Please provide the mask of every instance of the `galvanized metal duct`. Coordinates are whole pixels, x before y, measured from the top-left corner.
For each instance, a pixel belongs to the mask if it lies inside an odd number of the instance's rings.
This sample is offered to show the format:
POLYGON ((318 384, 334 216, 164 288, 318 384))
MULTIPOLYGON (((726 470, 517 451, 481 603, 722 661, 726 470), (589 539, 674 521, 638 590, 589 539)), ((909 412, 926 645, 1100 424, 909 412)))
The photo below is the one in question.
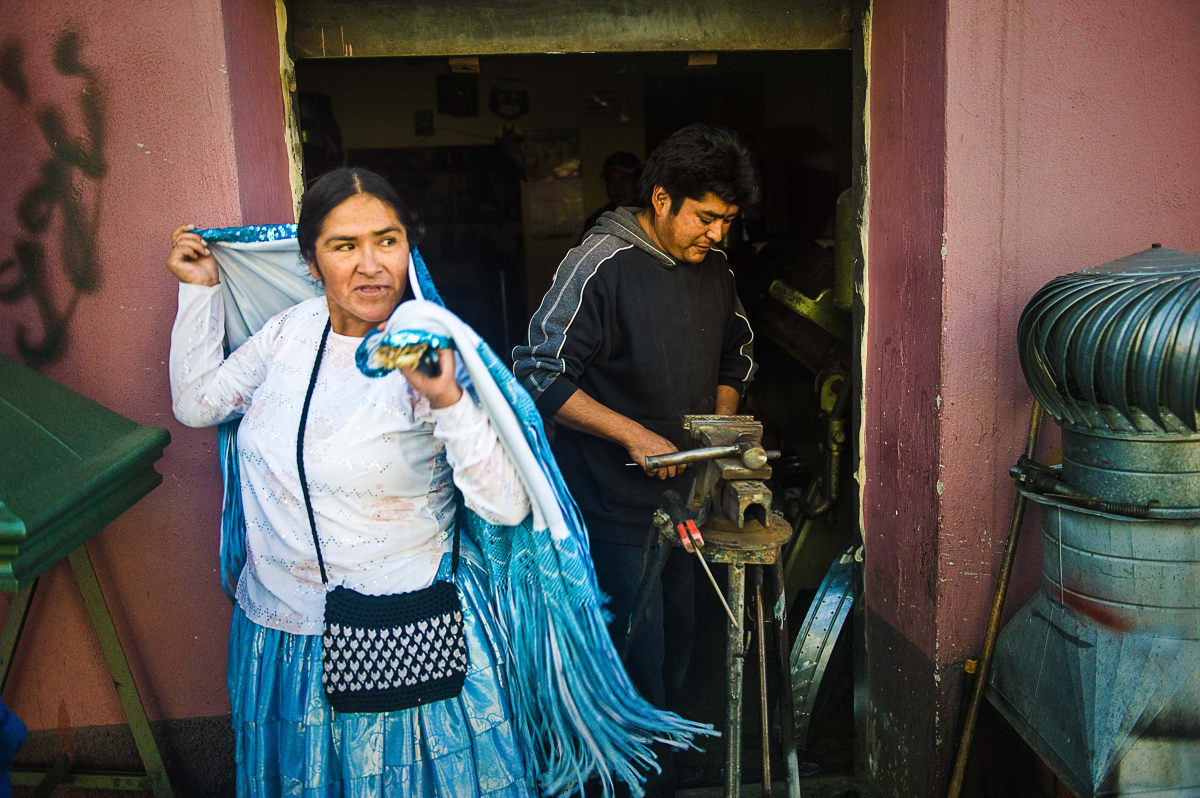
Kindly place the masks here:
POLYGON ((1200 381, 1200 255, 1156 248, 1054 279, 1033 297, 1019 323, 1020 360, 1032 391, 1063 429, 1062 495, 1025 494, 1042 505, 1043 580, 1041 589, 1004 629, 998 641, 989 698, 1070 788, 1080 795, 1200 795, 1200 420, 1196 400, 1200 381), (1143 519, 1094 509, 1106 501, 1110 507, 1136 506, 1143 519), (1091 497, 1090 506, 1070 497, 1091 497))

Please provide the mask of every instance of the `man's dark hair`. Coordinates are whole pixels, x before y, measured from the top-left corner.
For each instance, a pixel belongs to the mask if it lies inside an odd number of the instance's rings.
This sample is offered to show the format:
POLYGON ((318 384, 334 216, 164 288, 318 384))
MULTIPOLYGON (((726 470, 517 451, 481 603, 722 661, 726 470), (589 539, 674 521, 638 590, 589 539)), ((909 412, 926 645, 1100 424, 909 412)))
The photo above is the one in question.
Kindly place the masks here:
POLYGON ((649 208, 654 187, 662 186, 672 198, 671 213, 677 213, 685 198, 698 200, 710 192, 726 203, 743 207, 757 202, 760 195, 758 172, 752 154, 742 138, 731 129, 694 123, 675 132, 652 151, 645 164, 638 185, 638 199, 649 208))
POLYGON ((297 239, 301 253, 308 262, 316 264, 315 247, 326 217, 344 201, 358 194, 373 196, 392 208, 404 228, 410 249, 416 247, 424 231, 416 215, 393 186, 386 179, 374 172, 364 168, 338 168, 326 173, 313 182, 305 192, 302 200, 297 229, 297 239))

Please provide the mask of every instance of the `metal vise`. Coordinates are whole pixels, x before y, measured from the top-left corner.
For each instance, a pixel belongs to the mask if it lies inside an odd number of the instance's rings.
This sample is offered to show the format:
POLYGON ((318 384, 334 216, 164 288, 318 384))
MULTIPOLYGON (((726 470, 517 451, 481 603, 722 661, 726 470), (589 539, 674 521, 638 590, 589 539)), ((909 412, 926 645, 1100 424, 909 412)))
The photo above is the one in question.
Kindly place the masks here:
POLYGON ((687 504, 690 511, 700 512, 711 502, 714 516, 720 516, 741 530, 756 525, 766 526, 771 508, 772 494, 762 480, 768 479, 773 472, 767 461, 779 457, 778 450, 765 450, 762 445, 762 424, 749 415, 686 415, 683 420, 683 426, 700 448, 645 458, 647 470, 677 465, 700 464, 687 504))

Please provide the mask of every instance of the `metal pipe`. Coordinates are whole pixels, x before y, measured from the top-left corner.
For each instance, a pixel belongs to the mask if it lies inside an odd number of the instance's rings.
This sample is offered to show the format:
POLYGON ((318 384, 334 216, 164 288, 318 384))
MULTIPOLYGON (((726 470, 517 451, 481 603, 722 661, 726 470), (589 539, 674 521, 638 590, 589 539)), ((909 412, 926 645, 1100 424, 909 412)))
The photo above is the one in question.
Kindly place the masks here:
POLYGON ((729 563, 727 571, 729 590, 729 601, 739 622, 728 625, 727 638, 726 669, 728 676, 726 699, 726 730, 725 739, 727 747, 724 795, 728 798, 737 798, 741 791, 741 769, 743 681, 743 671, 745 652, 744 629, 741 621, 745 611, 745 565, 740 563, 729 563))
MULTIPOLYGON (((979 711, 986 688, 1005 601, 1026 504, 1025 496, 1018 491, 1014 505, 1008 536, 988 622, 983 651, 978 663, 973 688, 954 763, 947 798, 958 798, 962 789, 966 768, 979 711)), ((1035 398, 1031 414, 1024 456, 1033 458, 1040 431, 1043 415, 1042 405, 1035 398)))
MULTIPOLYGON (((740 456, 742 449, 736 443, 725 446, 706 447, 666 454, 649 456, 645 458, 646 470, 653 471, 661 468, 688 464, 730 456, 740 456)), ((778 450, 765 450, 765 460, 777 459, 782 453, 778 450)))
POLYGON ((752 571, 753 583, 757 645, 760 703, 762 778, 762 786, 761 795, 765 798, 772 798, 772 785, 770 761, 770 715, 767 690, 767 680, 766 645, 763 579, 763 566, 757 566, 752 571))
POLYGON ((695 538, 693 538, 693 550, 699 559, 702 566, 719 599, 731 622, 736 624, 737 622, 732 610, 727 602, 712 573, 707 562, 703 556, 699 546, 695 542, 695 538))
POLYGON ((788 616, 790 600, 786 591, 784 568, 779 558, 769 566, 773 574, 777 602, 782 600, 783 612, 776 617, 777 626, 780 685, 780 723, 782 754, 787 774, 787 798, 802 798, 799 783, 799 764, 794 731, 795 715, 791 684, 790 659, 789 655, 790 639, 788 624, 788 616))
POLYGON ((729 456, 736 456, 739 452, 739 447, 735 444, 724 446, 706 447, 660 455, 653 455, 645 458, 646 469, 653 471, 659 468, 690 464, 706 460, 729 456))

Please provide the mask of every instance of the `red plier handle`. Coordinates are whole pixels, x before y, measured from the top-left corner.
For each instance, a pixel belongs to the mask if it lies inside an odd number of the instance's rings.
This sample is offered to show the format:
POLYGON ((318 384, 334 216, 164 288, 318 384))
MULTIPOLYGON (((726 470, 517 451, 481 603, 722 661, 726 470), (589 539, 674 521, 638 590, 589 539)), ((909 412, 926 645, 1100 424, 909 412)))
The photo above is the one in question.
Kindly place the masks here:
POLYGON ((692 552, 695 547, 704 547, 704 542, 699 529, 693 520, 688 519, 683 522, 676 525, 676 529, 684 547, 688 552, 692 552))
POLYGON ((704 546, 704 542, 697 524, 694 519, 689 518, 681 498, 675 490, 666 490, 663 495, 663 506, 675 527, 677 533, 686 551, 690 553, 704 546))

